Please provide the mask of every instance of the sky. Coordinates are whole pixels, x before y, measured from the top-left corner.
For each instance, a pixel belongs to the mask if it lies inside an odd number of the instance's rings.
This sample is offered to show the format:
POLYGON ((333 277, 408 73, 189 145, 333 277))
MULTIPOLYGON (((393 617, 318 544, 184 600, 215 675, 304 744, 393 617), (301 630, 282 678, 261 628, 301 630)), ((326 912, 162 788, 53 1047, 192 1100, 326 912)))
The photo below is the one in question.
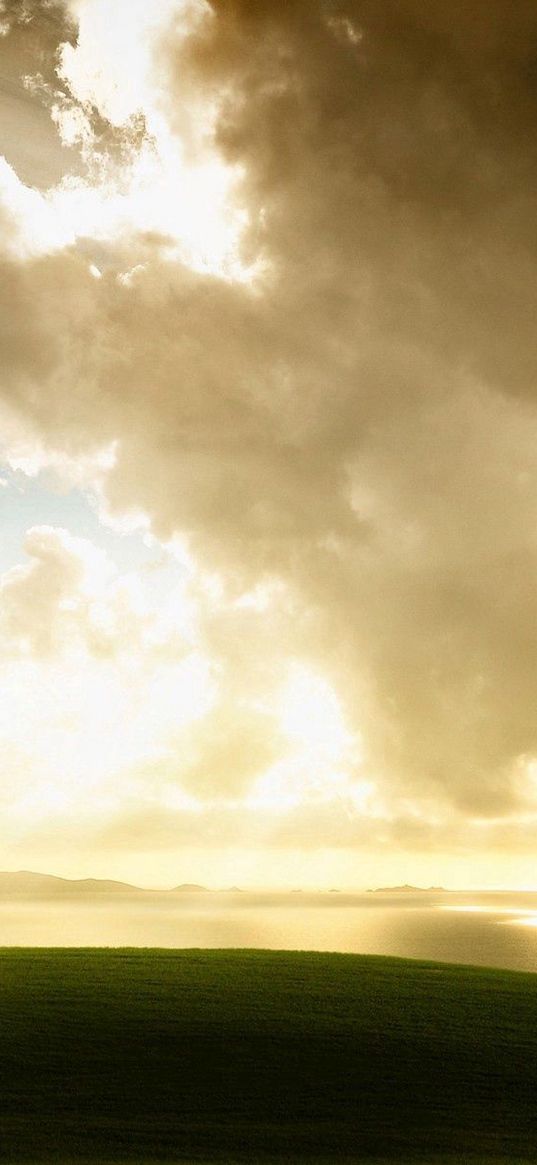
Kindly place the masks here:
POLYGON ((212 886, 350 888, 405 882, 463 887, 536 887, 533 857, 537 819, 537 245, 537 11, 533 0, 434 0, 13 0, 0 2, 0 867, 39 869, 69 877, 104 876, 160 887, 190 880, 212 886))

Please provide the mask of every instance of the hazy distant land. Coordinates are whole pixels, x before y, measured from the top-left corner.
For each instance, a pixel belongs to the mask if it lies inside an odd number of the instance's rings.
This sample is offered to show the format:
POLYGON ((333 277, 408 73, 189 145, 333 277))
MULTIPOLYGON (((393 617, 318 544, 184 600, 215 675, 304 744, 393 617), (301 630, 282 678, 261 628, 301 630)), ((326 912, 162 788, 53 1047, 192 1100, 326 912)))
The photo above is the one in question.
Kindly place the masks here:
POLYGON ((451 892, 440 886, 421 887, 408 884, 375 888, 367 891, 369 893, 409 894, 446 893, 451 892))
POLYGON ((140 895, 186 893, 209 893, 208 887, 193 883, 186 883, 164 890, 151 890, 120 881, 94 878, 76 879, 69 879, 52 875, 29 871, 0 872, 0 897, 24 897, 33 898, 65 896, 76 898, 99 895, 127 896, 140 895))
MULTIPOLYGON (((182 893, 186 894, 209 893, 243 893, 242 888, 235 886, 214 890, 197 883, 182 883, 170 888, 158 889, 142 887, 116 880, 95 878, 73 879, 37 872, 24 870, 12 872, 0 872, 0 897, 19 897, 67 896, 72 897, 94 895, 146 895, 182 893)), ((370 894, 412 894, 445 893, 450 892, 439 886, 422 887, 405 884, 377 888, 366 890, 370 894)), ((316 893, 297 888, 287 891, 279 891, 279 893, 316 893)), ((325 893, 335 894, 346 893, 339 888, 330 887, 325 893)))

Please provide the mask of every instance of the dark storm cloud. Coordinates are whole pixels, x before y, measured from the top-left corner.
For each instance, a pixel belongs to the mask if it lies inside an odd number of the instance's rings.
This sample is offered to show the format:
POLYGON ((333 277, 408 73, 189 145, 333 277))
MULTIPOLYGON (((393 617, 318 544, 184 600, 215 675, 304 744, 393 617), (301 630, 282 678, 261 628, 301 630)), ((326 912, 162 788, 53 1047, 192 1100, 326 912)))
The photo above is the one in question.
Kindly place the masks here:
POLYGON ((215 18, 191 49, 192 68, 201 83, 224 95, 217 139, 228 160, 246 165, 245 198, 254 211, 250 245, 264 247, 274 272, 286 327, 295 340, 291 379, 308 426, 302 437, 311 456, 316 445, 347 470, 355 485, 356 509, 372 533, 361 548, 359 530, 332 563, 312 549, 308 586, 334 630, 334 666, 347 655, 343 685, 353 690, 353 669, 365 673, 377 699, 369 727, 391 779, 411 788, 435 786, 476 812, 504 810, 515 795, 509 774, 514 756, 534 750, 535 640, 533 635, 534 575, 535 472, 533 407, 504 401, 514 394, 532 401, 535 382, 535 143, 537 16, 532 4, 454 6, 411 4, 250 4, 214 3, 215 18), (314 376, 299 357, 301 345, 316 358, 314 376), (343 646, 346 628, 351 629, 357 656, 343 646), (318 400, 310 390, 323 381, 318 400))
POLYGON ((243 243, 244 258, 262 258, 266 267, 253 288, 189 272, 155 254, 126 286, 113 276, 92 282, 81 255, 67 254, 5 269, 6 399, 52 445, 76 453, 105 440, 119 439, 118 460, 106 486, 112 506, 147 508, 160 535, 186 531, 195 553, 241 585, 271 574, 284 578, 301 613, 279 632, 278 651, 301 651, 333 678, 353 724, 363 733, 367 767, 387 797, 432 800, 472 816, 498 815, 526 804, 520 761, 537 751, 537 653, 535 580, 537 571, 536 256, 537 166, 537 14, 534 4, 317 3, 214 0, 212 11, 186 42, 162 46, 161 67, 169 69, 168 115, 180 129, 187 95, 218 102, 215 143, 227 161, 243 168, 240 197, 250 216, 243 243))

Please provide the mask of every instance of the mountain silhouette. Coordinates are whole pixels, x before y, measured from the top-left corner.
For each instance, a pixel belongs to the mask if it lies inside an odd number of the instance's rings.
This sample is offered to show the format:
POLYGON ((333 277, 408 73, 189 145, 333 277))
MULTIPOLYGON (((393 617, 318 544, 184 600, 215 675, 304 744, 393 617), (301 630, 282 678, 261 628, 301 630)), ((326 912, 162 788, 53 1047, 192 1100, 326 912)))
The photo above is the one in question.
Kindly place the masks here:
POLYGON ((13 872, 0 872, 0 898, 79 897, 110 894, 127 895, 146 892, 140 888, 120 881, 90 878, 80 879, 70 879, 24 870, 13 872))

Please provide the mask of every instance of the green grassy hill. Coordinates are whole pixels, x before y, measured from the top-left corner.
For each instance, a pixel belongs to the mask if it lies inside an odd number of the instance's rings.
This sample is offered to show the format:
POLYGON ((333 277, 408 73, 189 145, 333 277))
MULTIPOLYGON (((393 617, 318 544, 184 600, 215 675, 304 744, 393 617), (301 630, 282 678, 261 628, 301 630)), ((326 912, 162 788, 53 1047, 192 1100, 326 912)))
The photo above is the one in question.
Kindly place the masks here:
POLYGON ((122 1162, 322 1162, 364 1161, 537 1162, 537 975, 360 956, 254 951, 83 950, 5 949, 0 952, 0 1158, 5 1161, 122 1162))

